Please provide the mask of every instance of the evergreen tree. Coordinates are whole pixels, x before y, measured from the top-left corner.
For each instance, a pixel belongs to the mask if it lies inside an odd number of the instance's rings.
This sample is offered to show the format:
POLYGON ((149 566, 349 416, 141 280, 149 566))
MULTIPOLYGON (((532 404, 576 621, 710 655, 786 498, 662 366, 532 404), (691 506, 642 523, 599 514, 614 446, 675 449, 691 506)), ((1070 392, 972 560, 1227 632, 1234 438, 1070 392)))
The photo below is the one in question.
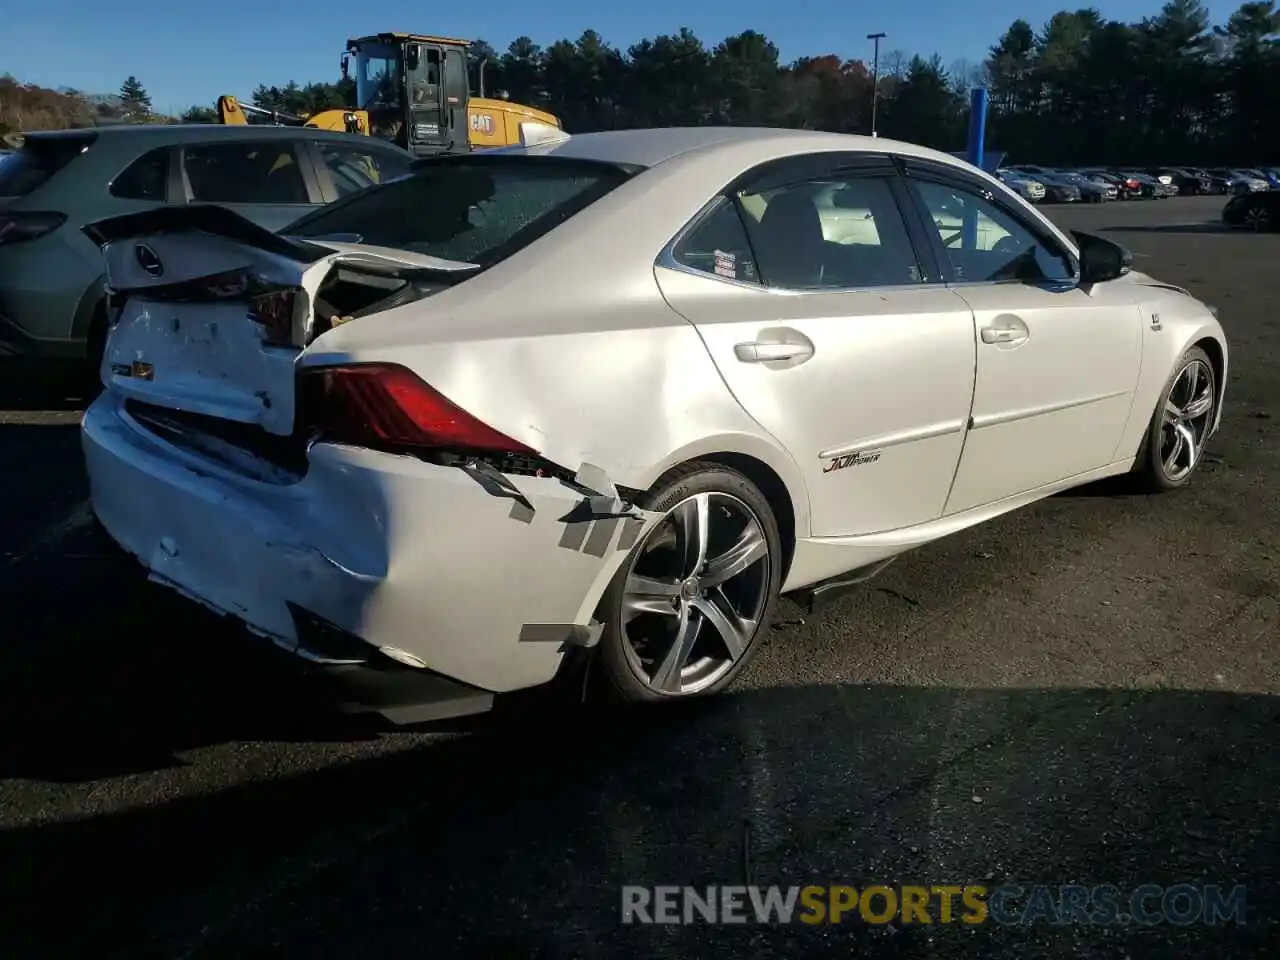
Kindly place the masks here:
POLYGON ((120 93, 124 115, 131 119, 142 119, 150 116, 152 109, 151 99, 145 88, 137 78, 131 74, 122 85, 120 93))

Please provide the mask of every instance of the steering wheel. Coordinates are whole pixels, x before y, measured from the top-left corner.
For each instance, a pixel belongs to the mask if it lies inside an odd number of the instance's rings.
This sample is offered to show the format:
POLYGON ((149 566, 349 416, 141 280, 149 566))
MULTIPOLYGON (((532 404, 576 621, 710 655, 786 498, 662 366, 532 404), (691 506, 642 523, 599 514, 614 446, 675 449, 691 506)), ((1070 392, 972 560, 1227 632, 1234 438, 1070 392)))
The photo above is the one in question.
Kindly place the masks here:
POLYGON ((992 252, 1003 254, 1016 254, 1022 251, 1022 246, 1011 236, 1006 236, 1001 238, 993 245, 992 252))

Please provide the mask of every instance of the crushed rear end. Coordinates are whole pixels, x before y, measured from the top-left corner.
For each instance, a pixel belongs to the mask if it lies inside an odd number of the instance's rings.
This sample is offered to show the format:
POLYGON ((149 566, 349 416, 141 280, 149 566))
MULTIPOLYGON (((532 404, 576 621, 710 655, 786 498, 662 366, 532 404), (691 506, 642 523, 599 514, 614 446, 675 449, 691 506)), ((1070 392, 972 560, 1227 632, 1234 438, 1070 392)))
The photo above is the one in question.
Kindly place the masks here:
MULTIPOLYGON (((229 211, 207 207, 163 210, 93 224, 85 231, 104 247, 112 314, 101 374, 106 390, 84 415, 82 434, 94 513, 110 535, 145 566, 153 579, 237 620, 295 654, 324 665, 430 675, 450 687, 443 713, 483 709, 492 693, 537 685, 553 678, 566 651, 597 639, 594 604, 630 548, 656 518, 625 503, 606 475, 586 463, 568 469, 455 406, 391 356, 337 363, 324 352, 324 333, 332 327, 424 300, 475 272, 472 265, 354 244, 291 240, 258 228, 229 211)), ((422 307, 404 313, 410 324, 422 307)))

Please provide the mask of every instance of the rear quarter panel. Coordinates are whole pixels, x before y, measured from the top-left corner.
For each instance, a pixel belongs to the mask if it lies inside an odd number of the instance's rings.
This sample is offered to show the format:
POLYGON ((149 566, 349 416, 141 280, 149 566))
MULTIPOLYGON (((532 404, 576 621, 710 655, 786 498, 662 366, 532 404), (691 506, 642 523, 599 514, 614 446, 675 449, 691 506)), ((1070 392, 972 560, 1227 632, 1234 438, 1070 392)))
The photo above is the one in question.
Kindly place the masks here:
POLYGON ((777 441, 746 414, 729 393, 695 329, 666 305, 654 277, 654 261, 667 242, 734 174, 713 162, 700 171, 696 163, 656 168, 622 186, 532 246, 476 277, 427 300, 337 327, 316 340, 299 361, 305 365, 380 359, 407 363, 454 402, 568 469, 599 466, 615 484, 645 490, 676 463, 717 452, 742 453, 767 464, 789 489, 799 535, 808 531, 808 502, 797 465, 777 441))

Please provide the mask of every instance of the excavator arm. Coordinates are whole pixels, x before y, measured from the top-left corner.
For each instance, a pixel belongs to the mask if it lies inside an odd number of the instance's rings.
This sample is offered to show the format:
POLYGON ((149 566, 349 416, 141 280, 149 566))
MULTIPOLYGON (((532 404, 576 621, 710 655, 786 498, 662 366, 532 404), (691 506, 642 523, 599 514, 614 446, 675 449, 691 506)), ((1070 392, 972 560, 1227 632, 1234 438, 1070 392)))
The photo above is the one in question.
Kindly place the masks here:
POLYGON ((300 126, 367 135, 371 132, 367 112, 344 109, 331 109, 304 116, 298 116, 281 111, 267 109, 244 103, 229 94, 218 97, 215 109, 221 124, 246 125, 251 122, 250 117, 262 118, 258 121, 275 125, 300 126))

